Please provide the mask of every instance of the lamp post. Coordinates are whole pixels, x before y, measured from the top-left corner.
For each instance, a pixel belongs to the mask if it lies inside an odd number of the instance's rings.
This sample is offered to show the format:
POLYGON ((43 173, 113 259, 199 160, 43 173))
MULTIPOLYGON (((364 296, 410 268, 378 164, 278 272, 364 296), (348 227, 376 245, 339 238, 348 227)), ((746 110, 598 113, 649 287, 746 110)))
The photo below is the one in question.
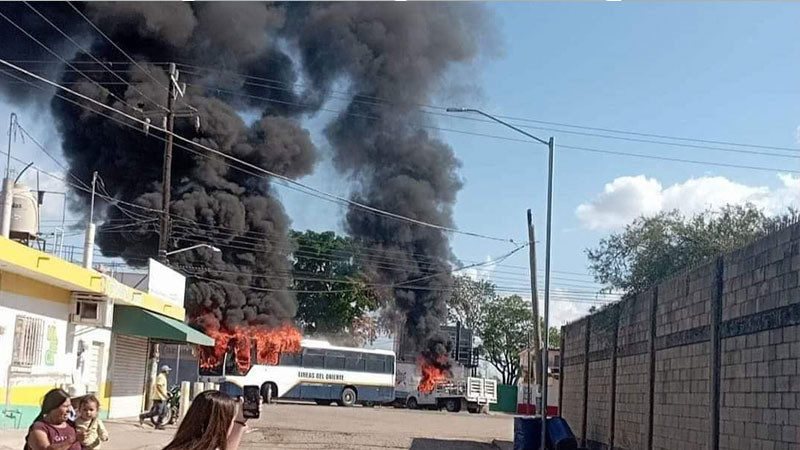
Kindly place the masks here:
POLYGON ((468 113, 476 113, 528 137, 541 144, 548 146, 549 154, 547 203, 546 236, 545 267, 544 312, 544 335, 543 344, 541 388, 542 408, 541 414, 542 424, 541 448, 545 449, 546 432, 547 393, 549 353, 549 315, 550 281, 551 239, 552 207, 553 174, 554 158, 554 138, 550 137, 548 142, 494 116, 477 109, 467 108, 447 108, 447 112, 468 113))
MULTIPOLYGON (((154 342, 151 348, 151 355, 148 372, 147 383, 148 388, 145 394, 145 404, 148 409, 152 404, 152 393, 157 375, 157 365, 160 357, 159 344, 154 342)), ((222 252, 219 248, 208 244, 197 244, 188 247, 167 252, 163 254, 165 261, 168 256, 200 248, 207 248, 216 253, 222 252)))
POLYGON ((208 248, 214 252, 218 253, 222 251, 218 248, 208 244, 199 244, 181 249, 170 251, 165 253, 166 256, 170 256, 179 253, 200 248, 208 248))

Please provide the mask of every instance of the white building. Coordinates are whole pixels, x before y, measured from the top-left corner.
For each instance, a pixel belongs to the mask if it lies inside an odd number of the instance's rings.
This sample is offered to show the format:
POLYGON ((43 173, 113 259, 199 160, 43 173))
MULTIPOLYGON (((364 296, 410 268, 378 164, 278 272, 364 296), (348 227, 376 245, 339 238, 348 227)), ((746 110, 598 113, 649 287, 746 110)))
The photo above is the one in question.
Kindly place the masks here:
POLYGON ((96 271, 84 268, 10 240, 0 237, 0 399, 3 403, 0 428, 27 427, 38 412, 43 395, 54 387, 62 387, 75 396, 94 392, 101 401, 101 416, 106 417, 129 417, 137 415, 142 409, 150 344, 156 342, 186 342, 205 345, 214 344, 211 338, 190 328, 183 323, 185 312, 182 301, 134 289, 96 271))

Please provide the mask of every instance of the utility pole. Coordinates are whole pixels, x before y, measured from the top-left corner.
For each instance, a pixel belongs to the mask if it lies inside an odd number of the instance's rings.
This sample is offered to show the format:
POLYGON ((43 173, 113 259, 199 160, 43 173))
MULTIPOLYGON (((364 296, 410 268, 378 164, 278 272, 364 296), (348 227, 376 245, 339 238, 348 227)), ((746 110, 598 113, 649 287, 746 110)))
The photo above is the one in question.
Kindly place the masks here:
MULTIPOLYGON (((533 326, 534 333, 533 340, 533 344, 534 380, 534 384, 541 386, 540 380, 542 371, 542 365, 540 341, 541 335, 540 328, 538 300, 537 277, 537 271, 535 245, 535 232, 532 220, 532 213, 530 209, 527 210, 527 218, 529 245, 529 254, 530 276, 532 300, 533 326)), ((542 411, 542 407, 540 403, 537 410, 542 411)))
POLYGON ((90 269, 92 268, 93 260, 93 255, 95 235, 95 226, 93 219, 96 185, 98 176, 98 172, 94 170, 92 180, 92 187, 90 205, 89 221, 86 232, 84 247, 84 257, 83 262, 85 268, 90 269))
POLYGON ((3 181, 2 196, 2 209, 0 212, 0 235, 8 240, 10 236, 11 218, 12 217, 14 181, 11 177, 11 153, 12 137, 16 135, 17 116, 13 111, 10 115, 10 121, 8 135, 7 159, 5 176, 3 181))
MULTIPOLYGON (((176 117, 195 117, 195 129, 199 131, 200 125, 200 119, 197 109, 187 105, 188 110, 178 111, 175 107, 175 101, 178 96, 183 97, 186 91, 185 83, 178 84, 179 74, 175 63, 169 63, 167 109, 156 114, 165 113, 162 124, 166 135, 163 159, 162 174, 162 205, 160 223, 158 254, 157 258, 162 263, 168 266, 168 256, 170 237, 171 174, 174 121, 176 117)), ((151 347, 147 384, 147 390, 145 394, 145 404, 149 408, 152 403, 152 394, 157 374, 157 365, 160 357, 159 344, 155 341, 151 347)), ((149 126, 145 125, 145 132, 149 132, 149 126)), ((150 122, 149 117, 145 121, 150 122)))
POLYGON ((172 154, 174 122, 175 115, 174 108, 174 102, 176 95, 176 89, 178 75, 175 63, 170 63, 169 68, 168 96, 165 129, 167 129, 163 159, 162 176, 162 208, 160 226, 158 253, 159 260, 164 264, 168 263, 166 253, 169 249, 170 217, 169 213, 171 196, 171 176, 172 154))

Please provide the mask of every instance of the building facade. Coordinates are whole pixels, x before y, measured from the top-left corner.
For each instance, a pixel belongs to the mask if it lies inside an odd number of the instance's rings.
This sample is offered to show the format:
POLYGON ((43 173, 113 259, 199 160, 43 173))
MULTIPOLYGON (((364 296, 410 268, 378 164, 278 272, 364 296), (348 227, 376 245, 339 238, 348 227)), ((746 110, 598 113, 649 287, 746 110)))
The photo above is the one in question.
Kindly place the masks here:
POLYGON ((139 413, 143 406, 151 344, 155 342, 179 342, 205 345, 214 344, 210 338, 190 328, 183 323, 185 311, 181 303, 132 288, 96 271, 87 269, 7 239, 0 238, 0 399, 3 403, 0 428, 26 428, 37 414, 44 394, 53 387, 61 387, 72 395, 95 394, 100 400, 102 417, 131 417, 139 413))

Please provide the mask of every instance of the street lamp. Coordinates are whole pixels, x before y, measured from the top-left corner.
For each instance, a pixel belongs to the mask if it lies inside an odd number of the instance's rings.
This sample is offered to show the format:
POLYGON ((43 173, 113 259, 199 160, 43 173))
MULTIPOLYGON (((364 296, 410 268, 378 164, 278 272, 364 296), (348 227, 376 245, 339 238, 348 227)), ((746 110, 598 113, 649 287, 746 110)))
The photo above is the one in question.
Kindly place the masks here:
POLYGON ((214 252, 218 253, 222 251, 218 248, 208 244, 199 244, 181 249, 175 250, 166 253, 166 257, 174 254, 181 253, 187 251, 205 247, 208 248, 214 252))
POLYGON ((548 141, 539 138, 523 130, 500 119, 477 109, 467 108, 447 108, 447 112, 466 113, 476 113, 494 121, 528 137, 539 143, 548 146, 549 153, 546 234, 544 311, 544 331, 542 365, 542 409, 541 413, 542 427, 541 448, 545 449, 546 435, 547 389, 549 356, 548 352, 549 342, 549 313, 550 279, 551 236, 552 206, 553 171, 554 161, 554 138, 550 137, 548 141))

